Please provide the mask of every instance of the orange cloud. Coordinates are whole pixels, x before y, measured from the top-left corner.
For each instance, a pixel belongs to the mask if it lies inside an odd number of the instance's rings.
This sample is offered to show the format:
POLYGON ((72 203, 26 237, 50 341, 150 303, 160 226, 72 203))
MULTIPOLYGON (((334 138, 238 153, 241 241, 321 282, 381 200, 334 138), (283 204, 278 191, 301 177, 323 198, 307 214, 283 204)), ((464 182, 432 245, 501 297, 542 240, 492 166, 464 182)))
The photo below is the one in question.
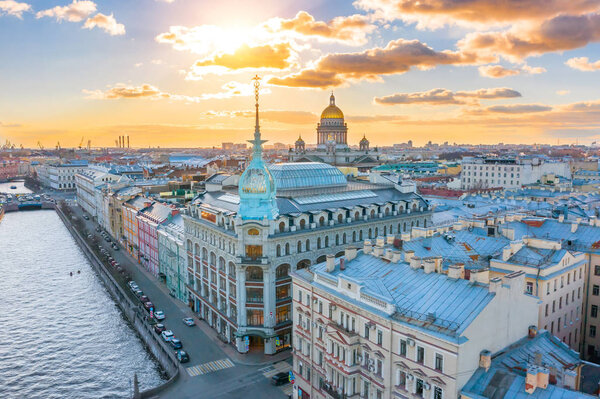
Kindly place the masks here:
POLYGON ((72 22, 79 22, 81 21, 96 11, 96 5, 93 1, 83 0, 82 1, 74 0, 72 3, 66 6, 56 6, 50 9, 43 10, 36 13, 36 18, 49 17, 54 17, 58 21, 64 20, 72 22))
POLYGON ((525 20, 539 20, 553 17, 562 14, 579 14, 591 12, 598 10, 600 6, 596 0, 465 0, 458 1, 454 0, 358 0, 354 3, 357 8, 374 12, 376 16, 384 20, 400 19, 409 22, 416 22, 419 28, 430 27, 437 27, 450 23, 503 24, 525 20))
POLYGON ((519 92, 509 88, 503 88, 481 89, 474 91, 461 91, 455 92, 441 88, 437 88, 425 92, 405 93, 398 93, 387 96, 374 98, 374 103, 382 105, 403 105, 418 104, 441 105, 457 105, 469 103, 476 103, 480 99, 499 99, 521 97, 519 92))
POLYGON ((375 25, 371 24, 366 16, 357 14, 349 16, 343 16, 337 17, 327 22, 321 21, 316 21, 312 15, 304 11, 299 11, 293 19, 273 18, 267 21, 263 26, 268 32, 274 33, 290 31, 306 37, 313 37, 340 41, 353 45, 358 45, 366 43, 366 35, 375 29, 375 25))
POLYGON ((514 114, 521 114, 530 113, 547 112, 553 109, 551 106, 539 104, 517 104, 513 105, 500 105, 488 107, 483 111, 489 113, 514 114))
POLYGON ((27 12, 31 10, 31 5, 13 0, 2 0, 0 3, 0 15, 9 15, 14 16, 21 19, 23 12, 27 12))
POLYGON ((600 61, 590 62, 588 57, 577 57, 569 59, 564 63, 574 69, 582 71, 595 71, 600 70, 600 61))
POLYGON ((495 61, 494 57, 483 58, 473 52, 437 51, 417 40, 411 40, 398 39, 389 42, 386 47, 368 49, 362 52, 348 53, 334 53, 326 55, 317 60, 314 67, 306 69, 298 73, 289 75, 282 78, 272 78, 269 83, 277 85, 297 87, 319 87, 338 86, 344 83, 345 79, 362 79, 377 80, 382 75, 399 74, 407 72, 413 67, 427 69, 440 65, 471 65, 484 62, 495 61))
POLYGON ((600 14, 589 14, 580 16, 566 15, 561 15, 545 21, 541 24, 532 24, 525 27, 520 27, 501 32, 476 32, 468 34, 457 44, 462 51, 484 53, 490 55, 500 55, 513 60, 521 60, 530 56, 553 52, 575 49, 600 40, 600 14))
POLYGON ((292 54, 290 44, 288 43, 279 43, 272 45, 267 45, 252 47, 246 44, 243 45, 230 54, 218 54, 209 59, 200 60, 195 63, 194 67, 218 66, 234 70, 245 68, 265 68, 284 69, 291 66, 290 58, 292 54))
MULTIPOLYGON (((99 90, 82 90, 87 99, 136 99, 165 100, 180 101, 190 103, 196 103, 207 100, 214 99, 223 99, 241 96, 250 96, 254 95, 254 89, 252 85, 233 81, 227 83, 222 86, 223 91, 216 93, 204 93, 200 96, 190 96, 165 92, 150 84, 143 84, 139 86, 131 86, 123 84, 118 84, 105 91, 99 90)), ((270 93, 270 89, 264 88, 260 93, 270 93)))
POLYGON ((532 67, 525 65, 521 67, 511 68, 507 68, 501 65, 487 65, 478 67, 479 75, 490 78, 497 78, 495 79, 511 76, 519 75, 524 73, 531 74, 539 74, 547 71, 542 67, 532 67))
POLYGON ((83 28, 90 29, 97 27, 107 32, 112 36, 125 34, 125 29, 124 25, 117 22, 113 15, 106 15, 99 13, 92 17, 87 19, 83 27, 83 28))

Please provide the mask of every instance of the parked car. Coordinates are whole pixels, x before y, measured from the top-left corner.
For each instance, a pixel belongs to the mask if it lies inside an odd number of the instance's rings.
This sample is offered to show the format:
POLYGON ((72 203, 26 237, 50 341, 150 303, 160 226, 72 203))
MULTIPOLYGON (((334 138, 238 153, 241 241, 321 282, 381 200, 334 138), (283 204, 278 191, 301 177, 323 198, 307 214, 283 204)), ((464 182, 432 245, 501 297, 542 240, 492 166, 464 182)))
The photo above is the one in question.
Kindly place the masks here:
POLYGON ((281 372, 276 374, 271 378, 271 383, 276 386, 283 385, 289 383, 289 374, 285 372, 281 372))
POLYGON ((186 352, 182 350, 177 350, 176 353, 177 358, 180 362, 181 363, 185 363, 189 362, 189 356, 186 352))
POLYGON ((149 301, 145 302, 144 305, 145 309, 149 311, 150 309, 154 307, 153 303, 149 301))
POLYGON ((186 324, 188 326, 195 326, 195 322, 194 322, 193 318, 189 317, 183 319, 184 324, 186 324))
POLYGON ((160 321, 164 320, 166 316, 165 315, 163 311, 157 311, 155 312, 154 313, 154 317, 155 319, 160 321))
POLYGON ((165 324, 158 323, 153 326, 154 330, 157 334, 161 334, 167 328, 163 325, 165 324))
POLYGON ((115 244, 113 244, 112 247, 115 251, 118 251, 119 249, 119 247, 115 244))
POLYGON ((173 336, 169 342, 173 349, 181 349, 183 345, 182 346, 182 342, 178 339, 174 337, 173 336))
POLYGON ((83 215, 83 218, 86 220, 90 220, 89 216, 85 215, 83 215))
POLYGON ((132 289, 134 286, 137 287, 137 283, 134 281, 132 280, 128 282, 128 284, 132 289))
POLYGON ((169 342, 174 336, 173 332, 170 330, 166 330, 161 333, 161 335, 162 339, 166 342, 169 342))
POLYGON ((144 303, 149 301, 149 299, 146 295, 143 295, 140 297, 140 301, 144 303))
POLYGON ((109 237, 105 237, 105 241, 108 243, 111 243, 111 239, 109 237))
POLYGON ((100 227, 96 227, 95 231, 97 232, 101 232, 101 228, 100 227))

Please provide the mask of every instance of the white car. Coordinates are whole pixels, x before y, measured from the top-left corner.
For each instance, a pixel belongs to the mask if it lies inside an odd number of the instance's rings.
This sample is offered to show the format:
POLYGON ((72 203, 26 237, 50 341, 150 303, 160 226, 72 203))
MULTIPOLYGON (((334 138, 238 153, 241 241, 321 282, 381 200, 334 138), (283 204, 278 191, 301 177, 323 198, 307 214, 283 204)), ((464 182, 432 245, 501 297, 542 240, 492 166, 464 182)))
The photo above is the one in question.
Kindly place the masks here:
POLYGON ((186 324, 188 326, 194 326, 195 324, 195 323, 193 319, 194 318, 189 317, 188 318, 184 318, 183 320, 184 324, 186 324))
POLYGON ((173 332, 170 330, 166 330, 161 333, 161 335, 162 339, 166 342, 169 342, 174 336, 173 332))
POLYGON ((165 315, 163 311, 158 311, 154 312, 154 317, 155 319, 160 321, 165 319, 165 315))

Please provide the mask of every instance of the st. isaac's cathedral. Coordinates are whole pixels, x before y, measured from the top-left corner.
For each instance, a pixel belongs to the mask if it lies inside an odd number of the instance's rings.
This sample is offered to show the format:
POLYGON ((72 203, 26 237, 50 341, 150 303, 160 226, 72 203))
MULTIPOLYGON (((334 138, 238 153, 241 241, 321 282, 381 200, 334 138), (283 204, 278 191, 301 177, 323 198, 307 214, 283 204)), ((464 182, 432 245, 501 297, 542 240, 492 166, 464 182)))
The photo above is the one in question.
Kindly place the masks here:
POLYGON ((377 149, 371 150, 369 146, 369 142, 364 135, 360 141, 358 150, 349 147, 347 140, 348 127, 344 120, 344 115, 341 109, 335 103, 335 98, 332 92, 329 104, 322 112, 320 121, 317 125, 317 145, 316 149, 307 149, 304 141, 300 136, 295 143, 295 149, 290 149, 289 158, 290 162, 322 162, 337 166, 342 166, 362 168, 367 169, 379 165, 379 159, 380 155, 377 149))

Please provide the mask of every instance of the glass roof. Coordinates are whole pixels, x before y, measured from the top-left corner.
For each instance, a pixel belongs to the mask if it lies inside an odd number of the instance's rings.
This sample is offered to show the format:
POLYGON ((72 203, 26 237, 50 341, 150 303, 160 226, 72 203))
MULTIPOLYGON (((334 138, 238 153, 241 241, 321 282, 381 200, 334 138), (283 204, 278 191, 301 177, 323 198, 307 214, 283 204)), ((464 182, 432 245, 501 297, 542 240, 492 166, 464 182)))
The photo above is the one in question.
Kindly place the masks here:
POLYGON ((269 169, 275 181, 275 186, 277 190, 285 190, 298 189, 318 187, 343 186, 347 184, 346 178, 342 172, 335 167, 328 164, 317 162, 304 162, 302 163, 283 163, 270 165, 269 169))

